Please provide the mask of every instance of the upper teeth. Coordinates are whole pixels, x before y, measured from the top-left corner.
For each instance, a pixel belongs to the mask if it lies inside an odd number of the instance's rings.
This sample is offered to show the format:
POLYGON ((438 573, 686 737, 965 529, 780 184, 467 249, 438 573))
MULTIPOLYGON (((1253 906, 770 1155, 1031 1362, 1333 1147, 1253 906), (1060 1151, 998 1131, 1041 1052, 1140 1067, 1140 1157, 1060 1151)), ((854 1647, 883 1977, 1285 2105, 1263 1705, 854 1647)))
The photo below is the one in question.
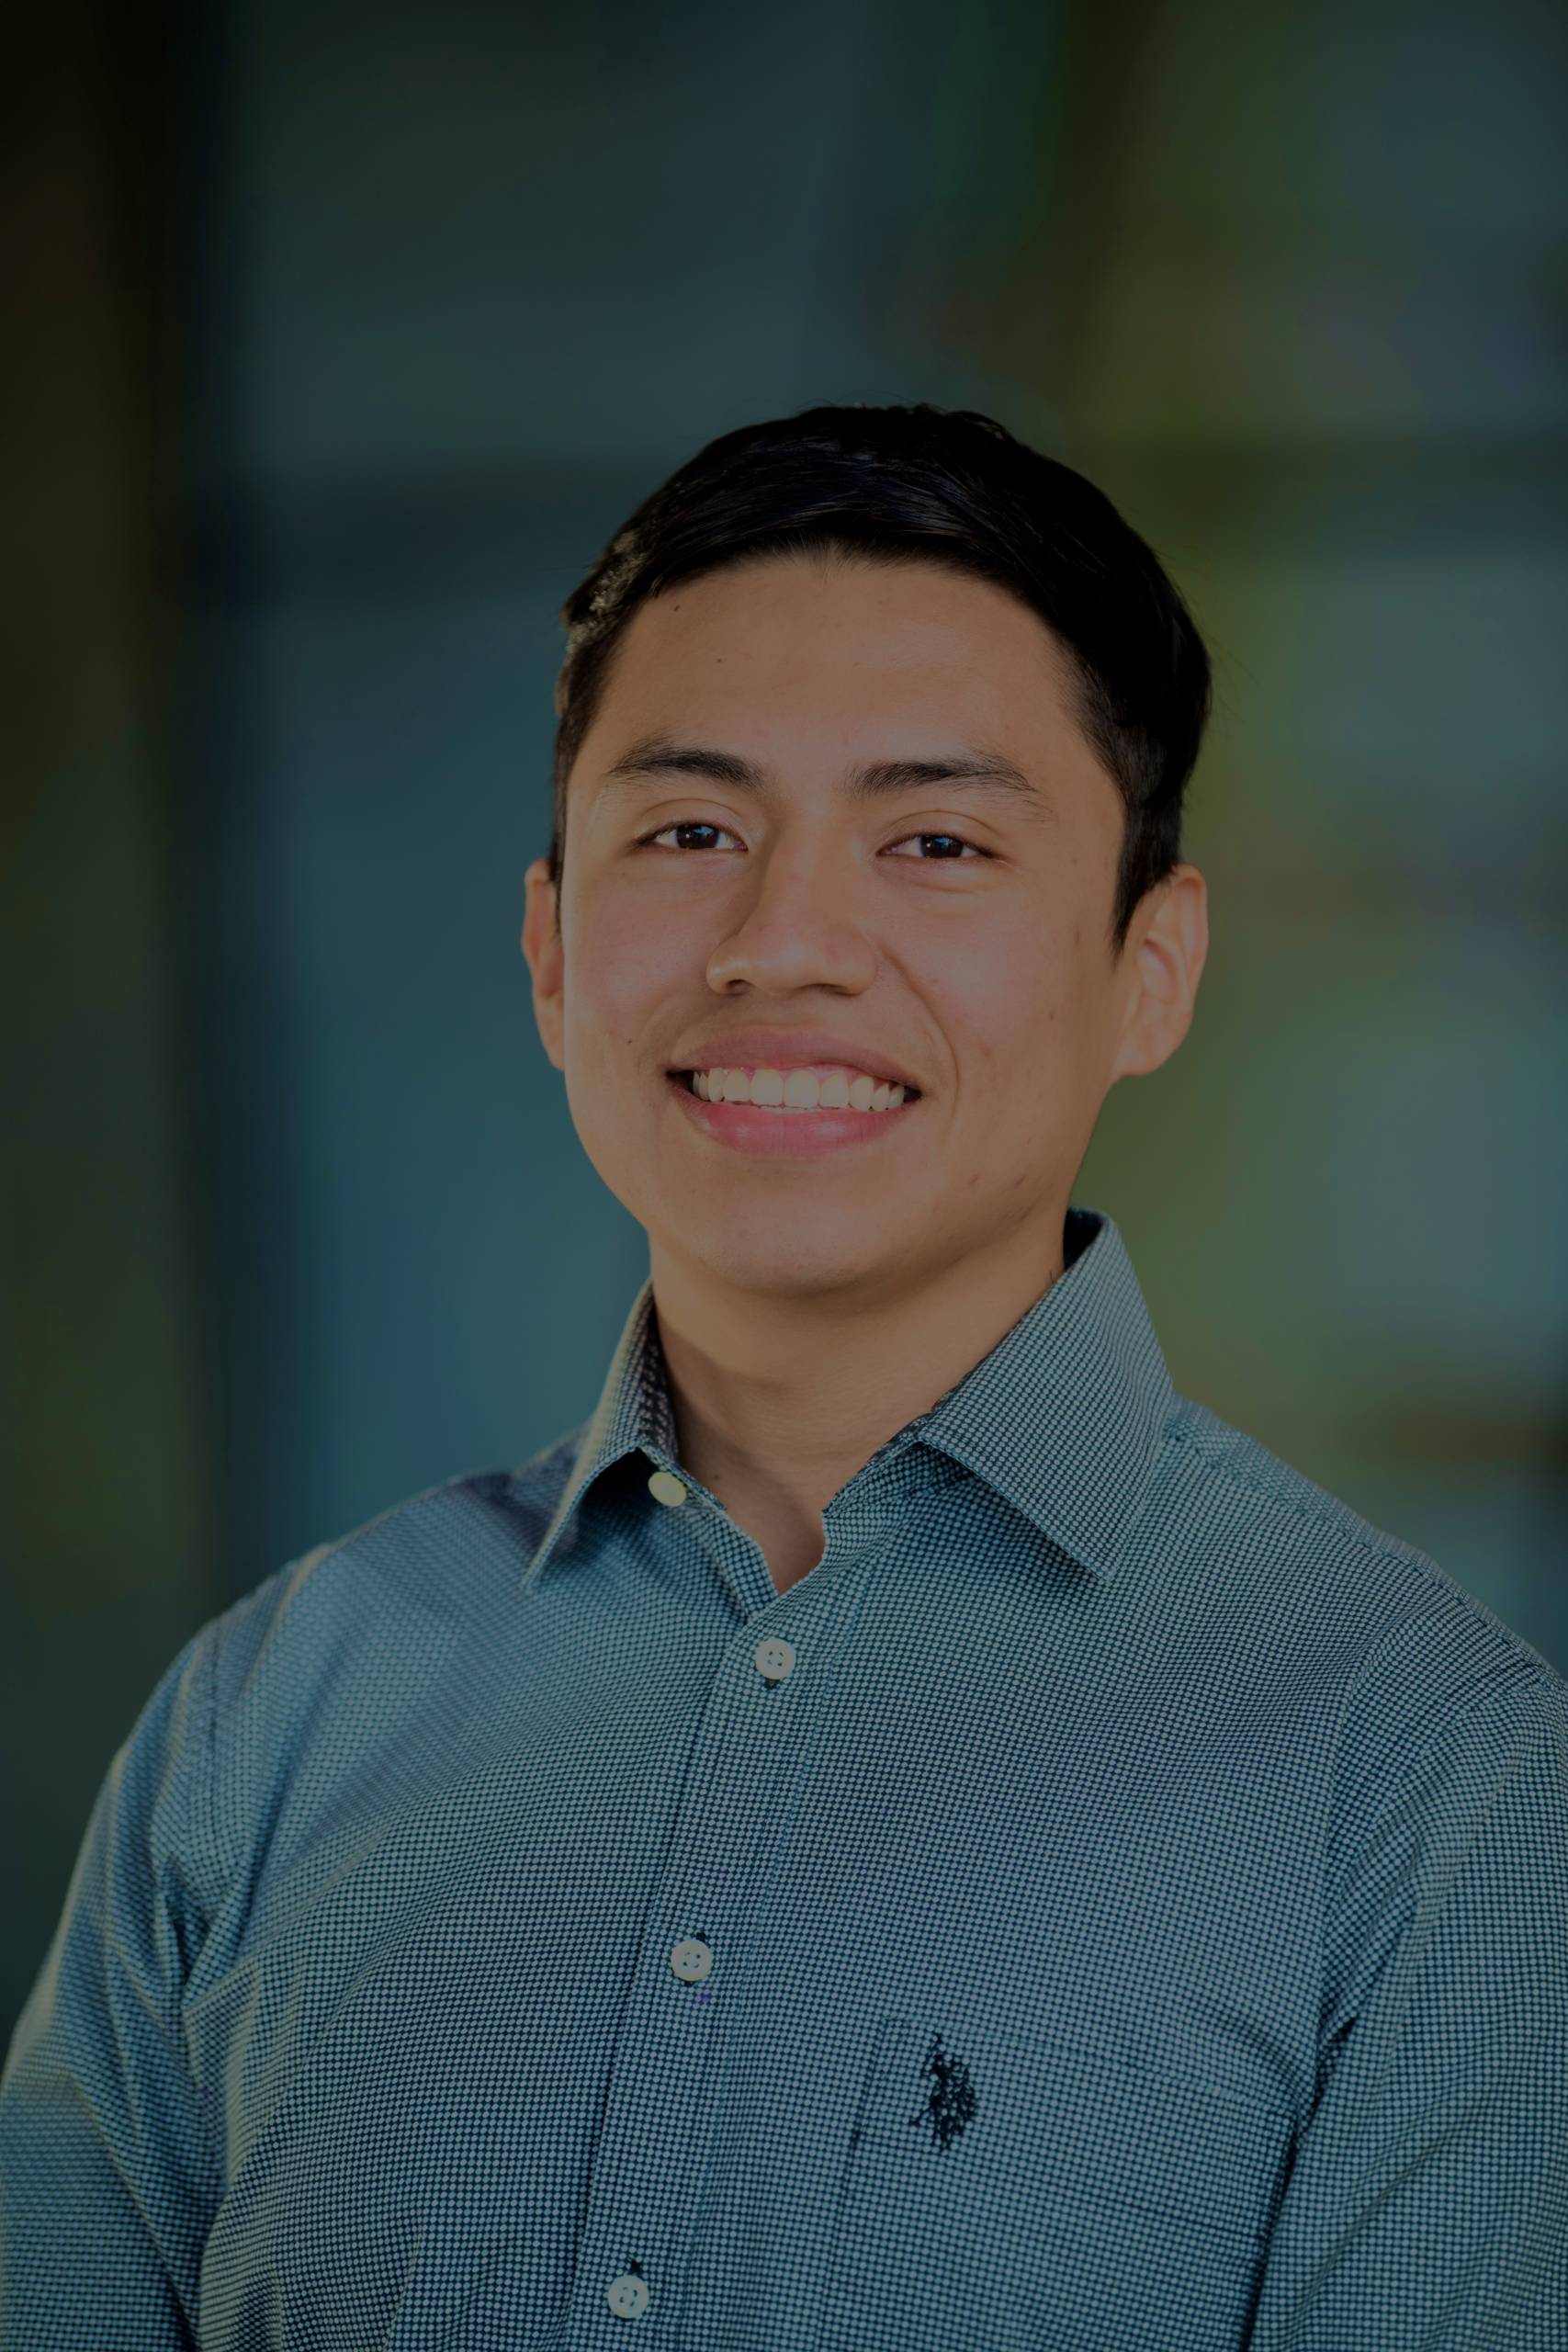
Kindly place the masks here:
POLYGON ((878 1112, 898 1106, 906 1100, 906 1088, 842 1067, 826 1069, 798 1069, 784 1071, 770 1066, 754 1069, 717 1068, 692 1072, 694 1091, 705 1100, 789 1108, 849 1107, 858 1111, 878 1112))

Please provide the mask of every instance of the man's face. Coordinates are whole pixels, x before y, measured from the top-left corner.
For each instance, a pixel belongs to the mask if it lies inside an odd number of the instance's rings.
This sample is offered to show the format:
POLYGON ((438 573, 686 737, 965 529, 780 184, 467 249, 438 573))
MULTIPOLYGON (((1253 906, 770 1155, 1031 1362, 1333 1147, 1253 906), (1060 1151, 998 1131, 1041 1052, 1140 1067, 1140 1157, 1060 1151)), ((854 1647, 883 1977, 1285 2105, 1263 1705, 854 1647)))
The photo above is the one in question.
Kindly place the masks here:
POLYGON ((1171 1012, 1145 1018, 1143 980, 1167 968, 1141 942, 1154 893, 1119 960, 1107 944, 1123 805, 1070 714, 1055 641, 1033 614, 1000 589, 941 570, 783 558, 714 573, 644 604, 626 628, 604 700, 570 776, 560 941, 544 859, 529 867, 524 938, 541 1035, 592 1166, 649 1237, 652 1261, 760 1297, 840 1295, 840 1303, 886 1304, 970 1262, 1055 1265, 1066 1204, 1105 1094, 1117 1077, 1152 1067, 1175 1047, 1171 1012), (808 1026, 877 1047, 915 1079, 922 1098, 862 1145, 794 1157, 756 1156, 717 1142, 675 1095, 669 1073, 696 1040, 744 1025, 808 1026), (1038 797, 939 782, 854 802, 840 786, 852 764, 894 758, 928 760, 983 748, 1007 755, 1038 797), (678 773, 615 783, 605 774, 637 741, 655 733, 745 757, 767 772, 766 792, 678 773))

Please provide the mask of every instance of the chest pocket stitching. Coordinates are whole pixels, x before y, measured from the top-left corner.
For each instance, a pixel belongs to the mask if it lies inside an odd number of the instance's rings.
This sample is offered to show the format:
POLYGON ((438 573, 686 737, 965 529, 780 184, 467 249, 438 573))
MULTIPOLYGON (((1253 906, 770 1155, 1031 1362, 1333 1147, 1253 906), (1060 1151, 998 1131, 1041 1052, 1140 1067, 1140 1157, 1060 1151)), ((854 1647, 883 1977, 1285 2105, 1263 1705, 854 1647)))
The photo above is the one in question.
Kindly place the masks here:
POLYGON ((1271 2215, 1224 2214, 1194 2192, 1190 2133, 1213 2119, 1219 2164, 1255 2170, 1260 2185, 1273 2178, 1269 2206, 1277 2202, 1296 2127, 1294 2116, 1279 2103, 1249 2100, 1237 2089, 1064 2039, 1023 2040, 996 2033, 952 2033, 904 2016, 881 2018, 839 2186, 834 2220, 836 2240, 883 2164, 899 2168, 911 2127, 925 2127, 912 2144, 933 2164, 969 2163, 994 2186, 1010 2173, 1015 2182, 1034 2169, 1057 2209, 1066 2200, 1091 2218, 1108 2203, 1235 2245, 1257 2247, 1268 2234, 1271 2215), (1009 2134, 1000 2144, 979 2129, 999 2090, 1009 2134), (1037 2093, 1037 2137, 1020 2165, 1010 2155, 1030 2129, 1025 2102, 1037 2093))

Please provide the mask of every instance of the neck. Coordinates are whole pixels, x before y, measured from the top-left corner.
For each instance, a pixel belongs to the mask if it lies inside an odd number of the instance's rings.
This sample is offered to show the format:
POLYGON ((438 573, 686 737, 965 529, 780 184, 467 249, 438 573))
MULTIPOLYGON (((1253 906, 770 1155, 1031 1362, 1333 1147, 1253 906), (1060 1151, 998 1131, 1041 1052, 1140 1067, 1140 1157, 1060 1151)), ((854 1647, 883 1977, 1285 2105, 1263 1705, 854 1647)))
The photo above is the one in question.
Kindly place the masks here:
POLYGON ((879 1448, 953 1387, 982 1361, 1063 1272, 1061 1216, 1049 1227, 1055 1247, 1030 1256, 1016 1231, 994 1265, 970 1260, 884 1286, 880 1295, 845 1285, 810 1295, 740 1292, 689 1261, 653 1257, 654 1296, 682 1464, 741 1521, 761 1520, 807 1542, 827 1504, 879 1448))

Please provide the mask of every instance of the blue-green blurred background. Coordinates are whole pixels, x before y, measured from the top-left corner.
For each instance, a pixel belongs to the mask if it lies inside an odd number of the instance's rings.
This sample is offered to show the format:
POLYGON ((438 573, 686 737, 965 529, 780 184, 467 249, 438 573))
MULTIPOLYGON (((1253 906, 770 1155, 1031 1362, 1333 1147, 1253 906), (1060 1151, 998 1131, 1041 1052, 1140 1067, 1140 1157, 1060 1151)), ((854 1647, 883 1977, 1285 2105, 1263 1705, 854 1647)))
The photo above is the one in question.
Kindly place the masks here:
POLYGON ((0 2041, 41 1960, 96 1788, 161 1670, 197 1625, 284 1562, 447 1476, 520 1462, 587 1415, 647 1260, 644 1234, 593 1177, 536 1032, 520 942, 525 864, 548 846, 558 605, 634 503, 711 435, 820 400, 977 405, 1101 483, 1190 599, 1215 661, 1216 718, 1191 793, 1187 851, 1210 878, 1213 946, 1192 1035, 1163 1071, 1113 1091, 1074 1197, 1120 1221, 1179 1385, 1438 1562, 1568 1668, 1568 1218, 1563 1086, 1568 342, 1564 19, 1548 5, 1120 6, 1116 0, 795 0, 789 8, 269 0, 110 9, 59 0, 16 29, 7 59, 5 879, 6 1329, 0 2041))

